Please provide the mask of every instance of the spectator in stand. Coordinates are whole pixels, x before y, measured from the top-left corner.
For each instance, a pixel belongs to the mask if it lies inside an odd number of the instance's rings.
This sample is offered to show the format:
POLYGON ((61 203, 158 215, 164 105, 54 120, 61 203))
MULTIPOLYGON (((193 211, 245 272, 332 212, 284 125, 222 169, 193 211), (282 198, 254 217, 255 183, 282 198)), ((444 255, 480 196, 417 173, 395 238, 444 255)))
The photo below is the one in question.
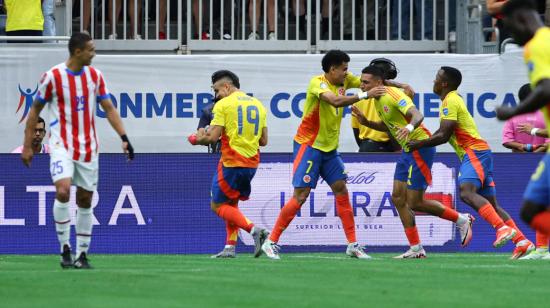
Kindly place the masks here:
POLYGON ((55 13, 55 0, 42 0, 42 11, 44 19, 43 34, 43 36, 56 36, 55 13))
MULTIPOLYGON (((127 12, 130 17, 130 33, 129 38, 132 38, 136 40, 141 40, 142 38, 139 33, 139 29, 141 25, 139 21, 141 15, 142 1, 140 0, 127 0, 127 12), (136 16, 134 7, 137 3, 137 16, 136 16), (137 23, 137 28, 134 27, 137 23), (138 19, 136 24, 136 18, 138 19)), ((118 17, 120 14, 123 7, 122 0, 116 0, 115 6, 114 21, 113 18, 113 4, 114 0, 110 0, 109 3, 109 12, 108 16, 109 22, 111 26, 111 34, 109 35, 109 39, 117 39, 117 35, 116 26, 118 17)), ((127 18, 124 16, 124 22, 127 18)), ((126 37, 122 38, 126 40, 126 37)))
MULTIPOLYGON (((210 0, 193 0, 192 5, 192 9, 195 28, 195 34, 194 38, 196 39, 209 40, 214 31, 210 27, 210 8, 209 10, 210 0), (201 1, 202 3, 202 24, 199 17, 200 15, 199 10, 201 1)), ((214 6, 212 10, 213 12, 213 28, 220 27, 216 34, 213 38, 220 38, 227 40, 232 39, 231 32, 231 24, 232 2, 231 0, 223 0, 223 35, 217 36, 222 32, 220 22, 220 13, 222 1, 218 0, 219 1, 213 1, 214 6)))
MULTIPOLYGON (((539 109, 538 111, 517 116, 514 117, 505 122, 503 130, 503 146, 510 149, 514 152, 545 152, 547 149, 547 144, 550 140, 543 137, 540 137, 536 135, 538 129, 545 127, 545 124, 542 112, 539 109)), ((528 96, 531 91, 530 84, 525 84, 519 89, 518 96, 521 102, 528 96)))
POLYGON ((413 40, 433 39, 433 1, 429 0, 414 0, 412 9, 410 6, 412 1, 408 0, 390 0, 391 20, 391 38, 394 39, 411 40, 410 35, 410 22, 411 14, 413 14, 412 18, 413 22, 413 40), (422 33, 422 16, 424 16, 424 33, 422 33), (398 33, 399 27, 398 21, 401 20, 401 34, 398 33), (401 6, 401 19, 399 19, 399 2, 401 6))
POLYGON ((275 0, 260 1, 258 0, 250 0, 248 9, 250 24, 251 31, 248 37, 248 40, 260 40, 260 26, 260 17, 262 14, 262 2, 267 4, 267 24, 268 29, 267 40, 276 40, 277 38, 275 35, 275 0), (252 24, 252 20, 254 20, 254 24, 252 24))
MULTIPOLYGON (((6 36, 42 36, 44 24, 44 18, 42 12, 41 0, 5 0, 4 6, 7 14, 6 29, 6 36)), ((38 42, 36 41, 7 41, 10 42, 38 42)))

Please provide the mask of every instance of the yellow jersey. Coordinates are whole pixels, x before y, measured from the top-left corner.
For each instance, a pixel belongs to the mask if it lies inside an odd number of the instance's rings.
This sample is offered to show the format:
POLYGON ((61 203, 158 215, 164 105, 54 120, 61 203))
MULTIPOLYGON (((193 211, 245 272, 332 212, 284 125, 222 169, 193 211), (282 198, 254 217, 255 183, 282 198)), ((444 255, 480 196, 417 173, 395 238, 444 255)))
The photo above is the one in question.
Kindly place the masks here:
POLYGON ((446 96, 440 106, 439 114, 440 120, 451 120, 457 122, 457 124, 449 140, 449 142, 461 161, 468 149, 475 150, 489 150, 490 148, 485 140, 483 140, 478 131, 477 127, 462 98, 456 91, 451 91, 446 96))
MULTIPOLYGON (((356 118, 357 117, 351 117, 351 127, 359 130, 359 137, 361 140, 368 139, 378 142, 387 142, 390 140, 388 134, 384 132, 379 131, 360 124, 356 118)), ((376 110, 375 105, 367 100, 362 100, 354 104, 368 120, 377 122, 381 121, 381 120, 376 110)))
POLYGON ((412 101, 405 93, 394 87, 386 87, 386 94, 377 99, 373 98, 367 99, 375 105, 378 114, 393 136, 401 146, 405 152, 410 152, 406 142, 413 140, 423 140, 428 138, 432 135, 426 127, 422 124, 411 132, 407 140, 398 140, 396 136, 399 129, 410 123, 410 119, 406 115, 407 111, 414 106, 412 101))
POLYGON ((337 149, 339 141, 340 128, 344 107, 336 108, 320 98, 320 94, 330 91, 338 96, 342 96, 346 95, 346 90, 350 88, 358 88, 360 84, 360 78, 349 73, 346 77, 343 85, 332 85, 323 74, 312 78, 306 93, 306 98, 302 120, 294 139, 298 144, 306 144, 324 152, 329 152, 337 149))
POLYGON ((266 110, 260 101, 240 91, 237 91, 222 99, 215 104, 213 111, 213 119, 210 125, 222 126, 224 130, 221 137, 221 161, 225 167, 239 167, 256 168, 259 163, 259 141, 262 135, 262 130, 266 125, 266 110))
POLYGON ((42 12, 42 7, 41 0, 5 0, 4 3, 8 17, 6 23, 6 31, 31 30, 36 30, 43 31, 44 18, 42 12))

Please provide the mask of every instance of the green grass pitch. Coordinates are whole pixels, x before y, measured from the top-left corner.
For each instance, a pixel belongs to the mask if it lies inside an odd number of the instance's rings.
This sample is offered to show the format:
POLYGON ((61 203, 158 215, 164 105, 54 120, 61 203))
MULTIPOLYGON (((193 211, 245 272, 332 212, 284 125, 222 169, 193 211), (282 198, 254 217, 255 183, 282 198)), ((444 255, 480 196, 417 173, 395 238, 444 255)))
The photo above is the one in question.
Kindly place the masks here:
POLYGON ((0 307, 213 307, 466 307, 544 307, 549 299, 550 261, 543 260, 529 261, 508 260, 509 254, 465 254, 453 253, 441 254, 431 253, 425 260, 392 260, 393 254, 373 254, 374 260, 350 259, 343 254, 321 253, 297 254, 287 253, 278 262, 262 257, 256 260, 248 254, 241 254, 235 259, 211 259, 205 255, 91 255, 90 259, 95 269, 87 271, 70 269, 62 270, 58 263, 58 255, 24 256, 0 255, 0 307))

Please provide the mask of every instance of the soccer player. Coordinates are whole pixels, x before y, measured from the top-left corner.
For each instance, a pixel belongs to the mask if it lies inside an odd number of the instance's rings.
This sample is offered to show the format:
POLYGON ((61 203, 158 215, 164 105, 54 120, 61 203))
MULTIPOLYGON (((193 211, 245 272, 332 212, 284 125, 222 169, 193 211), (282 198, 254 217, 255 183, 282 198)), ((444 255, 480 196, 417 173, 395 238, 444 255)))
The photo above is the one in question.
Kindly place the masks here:
POLYGON ((243 229, 252 235, 255 245, 254 256, 258 257, 261 253, 261 246, 269 234, 266 230, 255 226, 238 208, 238 200, 248 200, 251 190, 251 182, 256 172, 260 159, 259 147, 267 145, 268 140, 265 109, 260 101, 247 95, 238 88, 239 82, 238 78, 233 72, 226 70, 215 71, 212 77, 212 86, 216 97, 220 98, 213 108, 214 117, 208 130, 199 130, 196 135, 196 144, 205 145, 212 144, 221 138, 221 157, 216 173, 213 178, 211 192, 211 209, 226 222, 228 236, 232 236, 219 257, 235 257, 235 246, 237 239, 237 233, 232 231, 237 228, 243 229))
POLYGON ((423 140, 408 141, 409 148, 413 150, 436 146, 444 143, 449 142, 454 149, 461 162, 458 178, 460 189, 460 199, 478 212, 480 216, 496 229, 496 239, 493 244, 494 247, 501 247, 511 239, 517 245, 511 258, 516 259, 531 252, 535 248, 532 242, 526 239, 510 216, 497 202, 495 184, 493 180, 493 164, 492 153, 486 141, 480 136, 477 127, 462 98, 457 92, 462 80, 462 73, 457 69, 452 67, 444 66, 438 70, 434 81, 433 90, 442 100, 439 113, 440 121, 440 127, 431 137, 423 140))
POLYGON ((358 88, 360 84, 359 78, 348 73, 348 65, 350 58, 348 54, 339 50, 331 50, 324 55, 322 62, 322 67, 324 74, 316 76, 311 79, 308 87, 302 120, 294 139, 293 196, 282 208, 268 240, 263 244, 262 249, 270 259, 280 259, 278 242, 282 232, 286 229, 310 194, 311 189, 315 189, 320 175, 326 181, 335 195, 336 209, 341 220, 348 244, 346 254, 354 258, 371 259, 357 243, 354 218, 346 184, 346 175, 343 162, 337 150, 339 140, 340 126, 343 114, 343 107, 348 106, 370 95, 380 95, 385 91, 383 87, 376 88, 369 94, 361 92, 355 95, 349 96, 345 95, 345 91, 350 88, 358 88))
MULTIPOLYGON (((43 140, 46 134, 45 123, 44 118, 38 117, 36 126, 34 132, 34 136, 32 142, 32 149, 34 154, 45 153, 50 153, 49 145, 43 144, 43 140)), ((22 145, 13 150, 11 153, 22 153, 24 146, 22 145)))
POLYGON ((95 122, 96 101, 98 101, 105 112, 109 123, 122 139, 122 148, 128 155, 129 160, 134 159, 134 151, 129 141, 119 115, 113 105, 102 73, 90 65, 95 53, 94 43, 89 35, 84 33, 74 33, 70 38, 68 46, 70 55, 67 61, 55 66, 45 73, 40 80, 39 91, 29 112, 25 130, 24 146, 21 157, 25 166, 30 167, 33 156, 32 142, 38 117, 43 108, 47 105, 49 115, 51 135, 49 140, 50 150, 50 171, 56 190, 53 212, 58 237, 61 247, 61 264, 63 268, 73 267, 81 269, 91 268, 87 255, 91 240, 93 210, 91 206, 91 200, 98 183, 98 146, 95 122), (74 263, 71 256, 70 237, 70 222, 69 199, 71 183, 77 186, 76 199, 78 207, 76 222, 77 249, 74 263))
MULTIPOLYGON (((386 94, 379 96, 370 97, 370 103, 375 104, 376 109, 382 121, 376 122, 368 120, 356 106, 352 106, 352 113, 361 124, 381 131, 389 131, 404 149, 397 163, 394 176, 394 182, 392 194, 392 201, 398 212, 403 225, 405 229, 405 233, 410 245, 410 250, 394 258, 426 258, 426 253, 421 244, 419 235, 416 227, 414 211, 421 211, 456 223, 460 231, 462 244, 465 247, 471 239, 471 228, 473 220, 469 214, 463 214, 444 206, 437 201, 424 199, 424 193, 428 185, 431 185, 431 169, 436 148, 428 147, 418 150, 410 150, 407 145, 407 140, 423 140, 429 138, 430 133, 422 124, 423 116, 416 108, 409 97, 395 87, 386 87, 386 94)), ((383 84, 384 71, 376 67, 370 66, 363 69, 361 77, 361 91, 368 91, 383 84)))
MULTIPOLYGON (((497 119, 506 120, 516 115, 532 112, 541 108, 544 114, 547 128, 548 130, 550 122, 550 111, 548 103, 550 99, 550 28, 544 26, 537 12, 535 3, 530 0, 509 0, 503 8, 504 24, 510 31, 516 43, 524 47, 524 59, 528 69, 528 74, 532 89, 532 93, 516 107, 502 106, 496 109, 497 119)), ((524 201, 521 213, 522 219, 538 232, 550 237, 550 211, 548 207, 550 203, 550 154, 547 153, 538 166, 531 178, 523 197, 524 201)))

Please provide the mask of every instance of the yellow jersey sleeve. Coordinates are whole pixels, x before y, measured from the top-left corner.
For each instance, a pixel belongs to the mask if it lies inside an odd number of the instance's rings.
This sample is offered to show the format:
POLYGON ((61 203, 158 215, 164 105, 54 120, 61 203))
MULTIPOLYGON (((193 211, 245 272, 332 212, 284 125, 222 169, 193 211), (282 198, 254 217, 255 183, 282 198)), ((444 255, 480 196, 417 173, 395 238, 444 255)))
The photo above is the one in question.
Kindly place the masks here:
POLYGON ((345 87, 346 89, 355 88, 359 88, 361 83, 360 78, 359 76, 356 76, 352 74, 347 74, 345 82, 345 87))
POLYGON ((411 100, 411 99, 403 95, 400 99, 399 101, 396 101, 396 105, 399 111, 404 115, 406 115, 408 110, 412 107, 414 107, 414 105, 411 100))
POLYGON ((309 88, 309 92, 317 98, 320 98, 321 93, 330 92, 329 84, 319 78, 312 78, 310 82, 309 88))
POLYGON ((550 79, 550 28, 544 27, 537 31, 534 38, 528 44, 525 49, 524 54, 527 65, 530 82, 532 87, 536 86, 540 80, 546 79, 550 79))
POLYGON ((225 115, 223 106, 224 104, 222 100, 221 100, 215 104, 212 113, 213 111, 213 119, 210 124, 211 125, 215 125, 225 127, 225 115))
POLYGON ((443 120, 447 120, 458 121, 458 112, 459 102, 453 97, 454 98, 447 99, 441 104, 440 113, 440 119, 443 120))

